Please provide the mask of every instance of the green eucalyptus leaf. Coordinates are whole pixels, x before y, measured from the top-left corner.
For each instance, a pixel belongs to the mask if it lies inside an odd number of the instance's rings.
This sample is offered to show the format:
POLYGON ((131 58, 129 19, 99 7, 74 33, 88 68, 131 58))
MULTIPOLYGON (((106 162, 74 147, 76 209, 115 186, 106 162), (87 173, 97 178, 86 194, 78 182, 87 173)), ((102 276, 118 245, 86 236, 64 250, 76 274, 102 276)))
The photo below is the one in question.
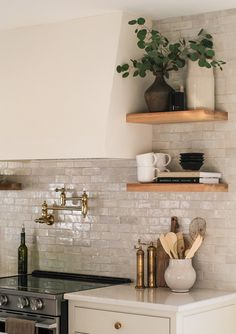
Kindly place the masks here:
POLYGON ((174 45, 177 50, 181 45, 179 44, 181 43, 175 43, 174 45))
POLYGON ((132 20, 127 23, 130 25, 135 25, 137 22, 137 20, 132 20))
POLYGON ((129 76, 129 72, 126 72, 122 74, 122 77, 125 78, 129 76))
POLYGON ((205 62, 205 67, 210 68, 212 67, 211 64, 206 61, 205 62))
POLYGON ((134 70, 133 77, 135 77, 139 75, 139 71, 137 69, 135 72, 134 70))
POLYGON ((118 65, 116 68, 116 71, 119 73, 123 72, 122 71, 122 66, 118 65))
POLYGON ((201 58, 200 60, 199 58, 198 65, 201 67, 205 67, 205 60, 201 58))
POLYGON ((137 19, 137 23, 140 25, 146 24, 145 23, 145 19, 141 17, 137 19))
POLYGON ((142 40, 140 40, 140 42, 139 40, 137 44, 140 49, 144 49, 146 46, 145 42, 142 40))
POLYGON ((139 73, 140 77, 144 78, 146 76, 146 72, 144 71, 140 71, 139 73))
POLYGON ((206 56, 211 58, 215 56, 215 51, 211 49, 209 51, 208 49, 205 53, 206 56))
POLYGON ((197 51, 201 54, 203 55, 205 52, 205 47, 202 45, 198 45, 197 47, 197 51))
POLYGON ((185 61, 182 59, 178 59, 176 60, 176 64, 179 68, 183 68, 185 65, 185 61))
POLYGON ((213 38, 212 35, 208 34, 205 34, 205 37, 208 39, 212 39, 213 38))
POLYGON ((190 43, 190 48, 196 51, 198 50, 198 45, 195 43, 190 43))
POLYGON ((198 59, 199 57, 197 52, 193 52, 195 53, 191 53, 189 56, 189 58, 193 61, 199 60, 198 59))
POLYGON ((129 69, 129 65, 127 64, 123 64, 122 66, 122 70, 123 72, 128 70, 129 69))
POLYGON ((203 39, 201 42, 201 45, 205 46, 203 47, 212 48, 213 46, 213 42, 212 41, 207 39, 203 39))
POLYGON ((138 31, 137 35, 138 39, 143 40, 145 39, 147 34, 147 30, 146 29, 142 29, 138 31))

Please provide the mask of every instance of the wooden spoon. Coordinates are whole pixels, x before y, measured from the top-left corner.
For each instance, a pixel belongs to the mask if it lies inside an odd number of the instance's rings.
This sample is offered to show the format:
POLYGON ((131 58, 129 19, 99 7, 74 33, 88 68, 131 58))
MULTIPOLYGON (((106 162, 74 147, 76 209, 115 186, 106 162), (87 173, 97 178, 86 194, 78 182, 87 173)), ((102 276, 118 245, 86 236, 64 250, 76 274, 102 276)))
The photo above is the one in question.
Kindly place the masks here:
POLYGON ((189 232, 190 236, 193 241, 197 238, 198 234, 200 234, 203 238, 204 239, 206 232, 206 222, 203 218, 197 217, 193 219, 189 226, 189 232))
POLYGON ((166 234, 165 239, 166 240, 170 250, 173 255, 174 258, 177 259, 178 259, 177 248, 177 237, 175 233, 171 232, 170 232, 166 234))
POLYGON ((160 239, 161 244, 166 253, 168 254, 170 258, 173 258, 173 255, 172 257, 171 252, 168 244, 165 238, 164 234, 161 234, 159 239, 160 239))
POLYGON ((203 240, 203 237, 199 234, 193 244, 186 256, 187 259, 188 257, 188 259, 193 257, 195 253, 201 245, 203 240))
POLYGON ((184 257, 185 245, 184 241, 183 234, 182 232, 178 232, 177 234, 176 232, 177 240, 177 252, 179 259, 183 259, 184 257))

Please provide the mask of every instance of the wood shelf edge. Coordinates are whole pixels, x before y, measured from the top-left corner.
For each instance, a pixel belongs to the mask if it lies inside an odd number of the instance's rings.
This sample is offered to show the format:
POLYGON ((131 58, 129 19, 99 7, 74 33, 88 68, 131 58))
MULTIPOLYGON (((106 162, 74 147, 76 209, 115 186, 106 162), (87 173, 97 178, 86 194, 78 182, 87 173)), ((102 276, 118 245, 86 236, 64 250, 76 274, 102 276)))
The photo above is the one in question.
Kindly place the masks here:
POLYGON ((0 183, 0 191, 3 190, 22 190, 22 185, 21 183, 13 182, 8 182, 4 183, 0 183))
POLYGON ((127 184, 127 191, 132 192, 228 192, 228 184, 224 183, 214 184, 188 184, 190 183, 175 184, 171 183, 167 184, 167 183, 163 184, 157 183, 129 183, 131 184, 127 184))
POLYGON ((228 120, 228 113, 224 111, 211 110, 204 108, 200 108, 202 109, 191 110, 179 111, 157 112, 132 113, 126 115, 126 122, 129 123, 152 124, 158 124, 179 123, 194 122, 211 121, 215 121, 228 120))

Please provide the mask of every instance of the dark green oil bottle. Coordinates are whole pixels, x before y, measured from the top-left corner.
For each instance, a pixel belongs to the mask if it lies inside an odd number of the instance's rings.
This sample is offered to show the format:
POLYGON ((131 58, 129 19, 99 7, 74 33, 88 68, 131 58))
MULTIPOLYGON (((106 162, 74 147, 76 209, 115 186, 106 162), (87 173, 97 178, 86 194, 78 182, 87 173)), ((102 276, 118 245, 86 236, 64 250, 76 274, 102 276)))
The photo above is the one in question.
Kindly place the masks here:
POLYGON ((27 274, 28 255, 28 251, 27 247, 25 243, 25 229, 23 224, 21 234, 21 243, 18 249, 18 274, 27 274))

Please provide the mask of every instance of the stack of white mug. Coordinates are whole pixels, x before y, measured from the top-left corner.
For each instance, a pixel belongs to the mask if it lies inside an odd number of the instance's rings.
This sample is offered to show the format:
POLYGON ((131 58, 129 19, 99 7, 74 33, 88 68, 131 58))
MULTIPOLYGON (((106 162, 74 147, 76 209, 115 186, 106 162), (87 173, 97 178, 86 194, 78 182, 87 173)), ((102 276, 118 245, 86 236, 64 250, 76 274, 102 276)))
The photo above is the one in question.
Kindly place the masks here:
POLYGON ((149 153, 141 154, 136 156, 137 168, 137 177, 139 182, 153 182, 158 176, 158 172, 169 172, 169 171, 166 167, 171 161, 171 157, 169 154, 161 153, 157 153, 151 152, 149 153))

